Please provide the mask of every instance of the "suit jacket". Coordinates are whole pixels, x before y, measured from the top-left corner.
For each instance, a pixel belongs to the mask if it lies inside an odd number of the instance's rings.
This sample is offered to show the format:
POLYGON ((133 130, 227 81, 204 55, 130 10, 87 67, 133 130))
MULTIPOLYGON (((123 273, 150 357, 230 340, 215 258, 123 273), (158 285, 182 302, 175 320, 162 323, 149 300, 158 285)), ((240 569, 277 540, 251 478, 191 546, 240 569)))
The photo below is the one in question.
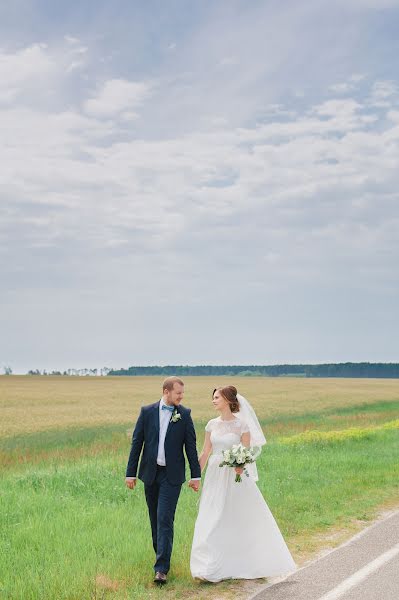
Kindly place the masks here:
MULTIPOLYGON (((176 410, 182 417, 175 422, 169 422, 164 443, 166 464, 166 473, 169 483, 173 485, 181 485, 185 480, 185 460, 183 452, 184 448, 190 467, 192 478, 200 478, 201 474, 196 447, 196 436, 191 414, 191 410, 181 405, 176 410)), ((159 438, 159 407, 160 401, 142 408, 133 433, 131 448, 126 473, 126 477, 136 477, 140 455, 142 451, 138 476, 145 484, 150 485, 154 480, 156 475, 159 438)))

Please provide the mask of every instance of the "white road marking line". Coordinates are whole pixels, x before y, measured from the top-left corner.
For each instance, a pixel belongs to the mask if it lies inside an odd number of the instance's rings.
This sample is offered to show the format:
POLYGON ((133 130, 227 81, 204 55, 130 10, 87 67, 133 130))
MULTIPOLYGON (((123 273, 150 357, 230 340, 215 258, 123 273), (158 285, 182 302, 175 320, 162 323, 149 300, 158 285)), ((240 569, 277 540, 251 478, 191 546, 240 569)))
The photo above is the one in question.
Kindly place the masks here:
POLYGON ((378 557, 353 574, 332 590, 318 599, 319 600, 337 600, 343 596, 350 589, 364 580, 373 572, 397 555, 399 552, 399 542, 389 550, 378 557))

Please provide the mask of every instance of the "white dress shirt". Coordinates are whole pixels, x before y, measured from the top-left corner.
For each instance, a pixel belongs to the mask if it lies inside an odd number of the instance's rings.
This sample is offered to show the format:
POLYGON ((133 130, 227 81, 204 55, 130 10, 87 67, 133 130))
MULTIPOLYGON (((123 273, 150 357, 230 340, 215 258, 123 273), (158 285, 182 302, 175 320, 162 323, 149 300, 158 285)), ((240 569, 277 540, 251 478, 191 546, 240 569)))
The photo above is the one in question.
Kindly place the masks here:
POLYGON ((163 406, 168 406, 162 398, 159 405, 159 441, 157 459, 157 464, 160 466, 166 466, 165 450, 164 446, 166 434, 170 420, 172 415, 172 411, 168 410, 162 409, 163 406))

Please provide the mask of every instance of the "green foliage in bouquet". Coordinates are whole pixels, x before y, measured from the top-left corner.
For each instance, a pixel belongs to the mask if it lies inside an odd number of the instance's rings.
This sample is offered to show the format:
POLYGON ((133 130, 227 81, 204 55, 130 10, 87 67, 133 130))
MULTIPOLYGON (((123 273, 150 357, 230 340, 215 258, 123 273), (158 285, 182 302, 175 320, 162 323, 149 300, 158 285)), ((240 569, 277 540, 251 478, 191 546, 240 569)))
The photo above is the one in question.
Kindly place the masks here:
MULTIPOLYGON (((239 467, 244 468, 244 472, 248 478, 249 472, 245 469, 245 465, 255 462, 261 453, 261 449, 257 447, 246 447, 240 443, 239 445, 234 445, 229 449, 223 451, 223 460, 218 467, 226 466, 235 468, 239 467)), ((236 475, 235 482, 241 482, 242 480, 241 476, 238 472, 236 475)))

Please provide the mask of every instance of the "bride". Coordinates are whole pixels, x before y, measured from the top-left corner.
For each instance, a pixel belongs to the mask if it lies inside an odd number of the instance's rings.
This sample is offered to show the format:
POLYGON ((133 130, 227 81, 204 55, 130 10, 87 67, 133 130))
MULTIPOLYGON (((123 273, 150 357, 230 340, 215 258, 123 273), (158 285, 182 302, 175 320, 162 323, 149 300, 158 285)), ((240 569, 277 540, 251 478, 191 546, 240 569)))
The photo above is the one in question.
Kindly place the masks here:
POLYGON ((222 451, 240 442, 246 446, 262 446, 266 441, 255 413, 246 399, 238 394, 234 386, 216 388, 213 393, 213 405, 221 415, 209 421, 205 428, 205 443, 199 460, 202 471, 209 460, 195 528, 190 563, 192 577, 214 582, 226 579, 251 579, 285 574, 296 569, 295 563, 286 545, 278 527, 256 483, 258 478, 255 463, 245 466, 250 477, 242 476, 242 483, 235 482, 236 472, 242 474, 243 468, 219 467, 222 457, 222 451))

